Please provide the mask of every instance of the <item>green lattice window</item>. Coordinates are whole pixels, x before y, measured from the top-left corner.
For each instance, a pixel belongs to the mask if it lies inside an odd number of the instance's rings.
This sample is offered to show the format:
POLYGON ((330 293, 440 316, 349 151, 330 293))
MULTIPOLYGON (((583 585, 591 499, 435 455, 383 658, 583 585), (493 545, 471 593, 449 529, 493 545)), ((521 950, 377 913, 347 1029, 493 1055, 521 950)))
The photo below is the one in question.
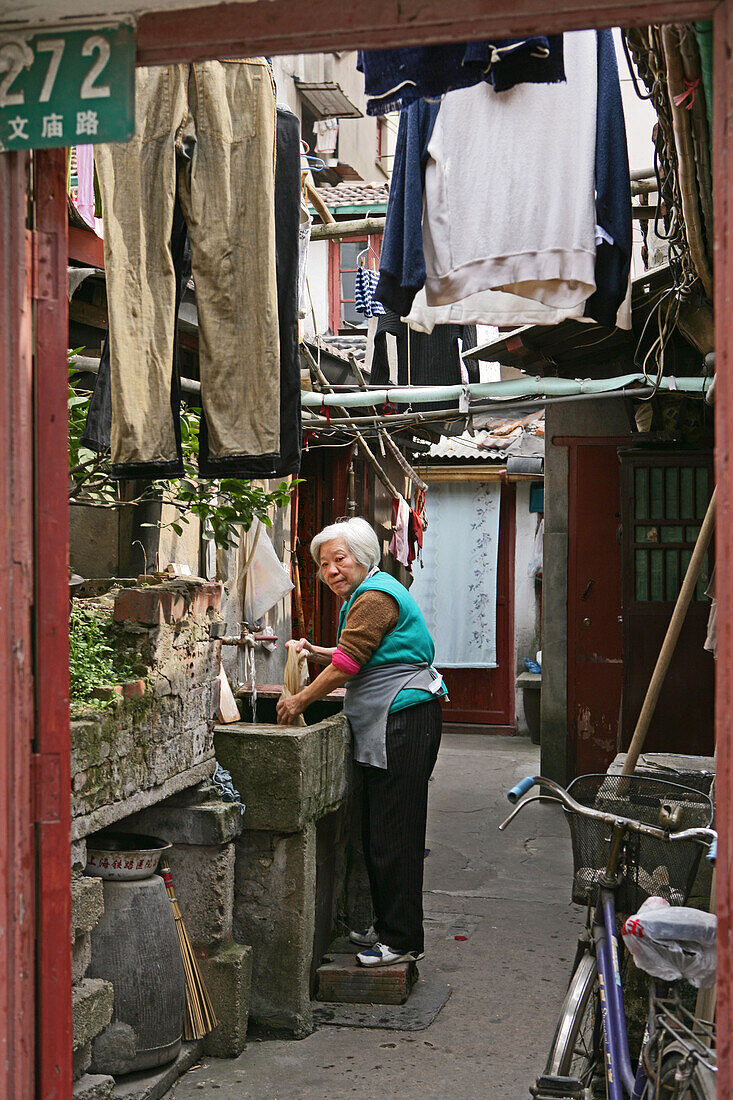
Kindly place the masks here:
MULTIPOLYGON (((642 602, 656 601, 675 602, 711 495, 710 470, 704 465, 636 465, 633 472, 633 506, 634 524, 633 539, 635 600, 642 602)), ((707 554, 696 589, 695 598, 702 601, 709 581, 707 554)))

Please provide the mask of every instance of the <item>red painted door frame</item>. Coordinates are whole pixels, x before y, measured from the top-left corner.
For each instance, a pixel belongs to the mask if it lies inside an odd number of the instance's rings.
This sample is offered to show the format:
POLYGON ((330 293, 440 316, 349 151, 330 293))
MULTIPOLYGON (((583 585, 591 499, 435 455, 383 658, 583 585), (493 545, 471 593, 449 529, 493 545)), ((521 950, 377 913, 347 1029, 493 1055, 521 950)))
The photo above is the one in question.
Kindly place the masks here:
MULTIPOLYGON (((481 0, 369 0, 348 7, 337 0, 255 0, 187 10, 144 14, 138 25, 138 64, 158 64, 208 58, 424 43, 618 25, 637 25, 714 17, 715 79, 714 132, 714 187, 716 198, 716 462, 718 489, 717 586, 719 621, 716 727, 718 735, 718 825, 721 835, 718 869, 718 1022, 719 1096, 733 1094, 731 1058, 733 947, 731 940, 731 828, 733 824, 733 775, 730 736, 733 720, 733 502, 728 457, 733 438, 733 233, 727 230, 733 211, 733 0, 651 0, 643 5, 625 0, 496 0, 490 5, 481 0)), ((8 1095, 25 1098, 44 1086, 33 1089, 32 1043, 34 1008, 29 894, 30 743, 33 733, 30 624, 33 601, 31 488, 33 435, 29 374, 27 268, 22 237, 26 159, 22 153, 0 155, 0 243, 3 275, 2 306, 0 310, 0 369, 4 390, 0 413, 3 460, 0 476, 0 501, 5 519, 0 542, 0 577, 7 626, 0 640, 0 684, 4 688, 0 713, 0 827, 6 832, 0 856, 0 958, 4 976, 0 997, 0 1052, 5 1060, 8 1095)), ((61 991, 66 945, 60 932, 46 958, 60 979, 40 1025, 45 1029, 54 1012, 68 1019, 68 989, 61 991)), ((46 575, 56 605, 61 592, 58 547, 40 542, 37 575, 46 575)), ((56 349, 49 347, 35 360, 38 377, 55 389, 66 382, 66 369, 56 349)), ((54 432, 45 451, 52 465, 65 466, 65 444, 60 438, 59 406, 42 419, 54 432)), ((54 525, 57 537, 64 531, 66 494, 49 503, 46 524, 39 522, 38 531, 54 525)), ((55 723, 42 751, 66 757, 69 736, 55 723)), ((59 1053, 58 1096, 69 1096, 70 1049, 64 1061, 59 1053)), ((68 813, 69 790, 61 776, 58 799, 58 836, 68 813)), ((60 663, 64 640, 53 634, 48 642, 52 668, 60 663)), ((67 231, 59 208, 52 202, 58 243, 67 231)), ((52 856, 59 876, 67 872, 58 845, 52 856)), ((55 316, 65 317, 66 305, 57 297, 55 316)), ((63 692, 62 676, 53 675, 54 693, 63 692)))
MULTIPOLYGON (((618 555, 617 575, 609 576, 603 567, 594 579, 586 569, 592 557, 587 540, 596 541, 597 533, 587 499, 581 499, 582 461, 578 452, 583 448, 611 448, 617 465, 616 447, 628 439, 593 437, 554 437, 552 443, 568 448, 568 554, 567 577, 567 668, 568 778, 584 773, 604 771, 615 755, 617 726, 621 689, 622 632, 620 622, 614 621, 621 612, 621 548, 616 544, 618 555), (593 652, 587 653, 588 646, 580 625, 587 617, 593 652), (598 637, 598 618, 603 620, 603 629, 598 637)), ((598 491, 607 508, 619 512, 618 485, 616 480, 615 499, 609 500, 608 485, 598 485, 598 491)), ((608 529, 614 519, 605 514, 602 522, 605 538, 616 538, 608 529)), ((599 551, 598 559, 607 565, 606 554, 613 558, 612 548, 606 547, 599 551)))
POLYGON ((0 1063, 7 1067, 0 1091, 3 1096, 19 1098, 33 1095, 35 1076, 35 893, 34 822, 31 769, 34 726, 31 610, 33 602, 33 471, 31 250, 26 231, 28 154, 16 153, 0 156, 0 248, 2 252, 3 290, 0 317, 0 525, 0 602, 3 628, 0 632, 0 896, 0 1063))
POLYGON ((45 1100, 65 1100, 71 1088, 71 962, 69 644, 69 569, 67 375, 68 338, 66 149, 51 149, 35 154, 33 210, 35 328, 34 411, 35 673, 35 779, 38 892, 37 902, 38 1028, 37 1060, 38 1094, 45 1100))

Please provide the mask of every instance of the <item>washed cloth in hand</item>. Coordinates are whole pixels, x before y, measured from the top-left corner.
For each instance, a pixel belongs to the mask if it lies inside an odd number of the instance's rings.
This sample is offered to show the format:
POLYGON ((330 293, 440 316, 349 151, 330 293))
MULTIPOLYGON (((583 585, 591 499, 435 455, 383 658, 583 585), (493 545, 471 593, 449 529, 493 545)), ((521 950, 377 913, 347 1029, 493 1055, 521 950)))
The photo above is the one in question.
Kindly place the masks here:
POLYGON ((452 90, 469 87, 481 82, 492 84, 496 91, 505 91, 519 83, 530 82, 553 83, 564 79, 562 35, 547 36, 539 35, 490 41, 397 49, 359 51, 356 67, 364 74, 368 115, 381 115, 403 108, 422 98, 435 99, 452 90))
MULTIPOLYGON (((280 699, 286 699, 296 694, 304 688, 308 682, 307 651, 298 652, 292 644, 287 649, 287 658, 283 681, 283 688, 280 699)), ((306 726, 305 716, 301 712, 290 725, 306 726)))
POLYGON ((190 235, 199 319, 199 344, 202 399, 208 431, 200 446, 200 466, 206 477, 237 473, 237 458, 279 454, 279 345, 275 256, 274 174, 275 162, 275 95, 271 73, 263 58, 238 62, 208 62, 136 70, 136 134, 130 143, 96 146, 95 156, 103 201, 112 380, 112 464, 124 476, 154 476, 177 471, 176 439, 170 392, 175 322, 175 274, 168 245, 175 201, 177 148, 189 156, 178 179, 178 192, 190 235))

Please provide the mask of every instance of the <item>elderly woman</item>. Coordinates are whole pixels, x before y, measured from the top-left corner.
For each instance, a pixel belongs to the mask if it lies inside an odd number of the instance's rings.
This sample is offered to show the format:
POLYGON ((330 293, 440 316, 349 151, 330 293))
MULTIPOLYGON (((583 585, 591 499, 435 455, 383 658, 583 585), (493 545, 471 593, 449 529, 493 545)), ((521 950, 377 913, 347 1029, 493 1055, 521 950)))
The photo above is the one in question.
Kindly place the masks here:
POLYGON ((437 697, 446 693, 441 677, 432 666, 434 645, 418 605, 399 581, 379 569, 380 549, 376 535, 366 520, 354 518, 325 527, 312 541, 310 549, 321 579, 342 600, 336 648, 318 647, 303 639, 290 643, 326 667, 306 688, 278 703, 278 722, 290 724, 310 703, 323 698, 336 688, 346 685, 344 709, 353 732, 354 755, 363 776, 363 844, 375 917, 371 929, 351 932, 350 939, 364 948, 356 957, 363 966, 384 965, 423 958, 424 951, 422 893, 428 786, 441 739, 441 707, 437 697))

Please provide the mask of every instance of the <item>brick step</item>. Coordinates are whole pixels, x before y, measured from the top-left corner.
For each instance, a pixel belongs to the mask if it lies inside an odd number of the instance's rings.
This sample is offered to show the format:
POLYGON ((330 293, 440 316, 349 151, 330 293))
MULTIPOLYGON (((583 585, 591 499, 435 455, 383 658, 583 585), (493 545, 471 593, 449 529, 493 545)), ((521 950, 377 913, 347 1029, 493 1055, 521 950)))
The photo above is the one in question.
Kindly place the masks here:
POLYGON ((356 963, 354 954, 336 954, 327 956, 327 960, 316 971, 316 997, 317 1001, 357 1004, 383 1004, 400 1005, 406 1002, 419 975, 415 962, 407 962, 386 966, 364 967, 356 963))

